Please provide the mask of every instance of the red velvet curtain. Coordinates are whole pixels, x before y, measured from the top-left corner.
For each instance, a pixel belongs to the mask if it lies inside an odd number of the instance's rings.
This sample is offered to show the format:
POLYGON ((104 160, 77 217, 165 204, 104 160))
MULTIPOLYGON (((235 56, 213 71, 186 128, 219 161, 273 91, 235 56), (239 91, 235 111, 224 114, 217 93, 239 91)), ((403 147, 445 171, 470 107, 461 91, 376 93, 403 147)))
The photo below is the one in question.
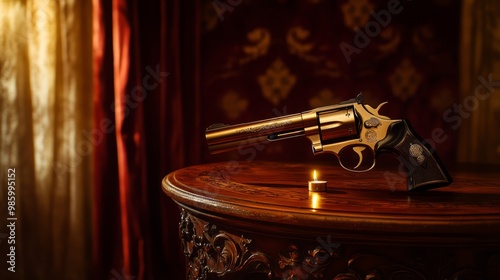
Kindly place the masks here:
POLYGON ((95 144, 94 173, 93 242, 95 280, 131 276, 135 279, 182 279, 184 260, 178 236, 178 207, 161 192, 161 180, 169 171, 207 161, 270 159, 275 160, 315 161, 322 158, 336 164, 333 156, 315 157, 310 151, 310 143, 303 137, 271 144, 252 154, 235 152, 209 156, 203 137, 204 128, 214 123, 239 123, 298 112, 352 98, 360 91, 365 92, 367 104, 375 106, 384 101, 390 101, 382 113, 394 118, 407 118, 423 138, 431 140, 433 131, 444 131, 449 139, 435 147, 445 162, 453 162, 456 149, 456 132, 443 116, 458 98, 458 44, 460 3, 455 1, 401 1, 400 6, 385 22, 373 30, 368 27, 378 24, 374 13, 387 15, 388 1, 350 0, 337 1, 293 0, 211 1, 184 1, 94 0, 94 129, 92 133, 95 144), (363 44, 357 41, 357 26, 372 36, 363 44), (348 44, 359 47, 354 53, 345 54, 340 46, 348 44))
POLYGON ((179 211, 176 205, 161 192, 161 179, 172 170, 198 163, 200 158, 200 141, 201 137, 199 99, 199 8, 194 1, 155 1, 141 2, 137 0, 93 0, 94 54, 94 129, 92 133, 96 143, 94 162, 93 253, 94 279, 133 279, 167 279, 182 279, 184 261, 178 238, 179 211))

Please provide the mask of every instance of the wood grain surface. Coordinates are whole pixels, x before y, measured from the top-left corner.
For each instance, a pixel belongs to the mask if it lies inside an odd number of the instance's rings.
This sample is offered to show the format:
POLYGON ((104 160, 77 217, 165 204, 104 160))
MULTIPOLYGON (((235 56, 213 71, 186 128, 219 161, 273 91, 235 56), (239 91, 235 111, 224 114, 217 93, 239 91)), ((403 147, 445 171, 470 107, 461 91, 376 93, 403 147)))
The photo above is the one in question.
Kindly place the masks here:
POLYGON ((183 208, 213 218, 222 224, 237 226, 249 230, 311 235, 323 233, 336 234, 337 239, 364 241, 378 241, 410 244, 437 243, 442 244, 500 244, 500 174, 495 168, 472 168, 464 167, 459 171, 451 172, 454 181, 452 185, 419 193, 407 193, 406 188, 406 179, 396 170, 381 168, 362 173, 351 173, 335 165, 311 165, 275 162, 256 162, 224 162, 189 167, 169 173, 163 181, 163 190, 183 208), (313 170, 318 170, 319 179, 328 181, 328 192, 308 192, 307 183, 311 179, 313 170))

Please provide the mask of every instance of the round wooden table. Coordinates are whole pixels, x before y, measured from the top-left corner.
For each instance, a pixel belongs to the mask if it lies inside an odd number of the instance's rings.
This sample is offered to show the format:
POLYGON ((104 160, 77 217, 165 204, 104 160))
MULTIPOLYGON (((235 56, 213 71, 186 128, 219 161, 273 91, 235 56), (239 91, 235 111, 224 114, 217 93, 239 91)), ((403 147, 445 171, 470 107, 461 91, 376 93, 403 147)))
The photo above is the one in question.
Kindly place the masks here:
POLYGON ((469 167, 467 171, 451 172, 455 181, 452 185, 419 193, 407 193, 406 179, 396 171, 380 168, 364 173, 352 173, 333 165, 311 165, 272 162, 229 162, 187 167, 171 173, 163 180, 163 191, 181 207, 180 237, 187 260, 187 279, 443 279, 500 279, 500 176, 497 169, 481 168, 478 172, 469 167), (327 192, 310 192, 307 187, 313 170, 318 170, 320 180, 328 180, 327 192))

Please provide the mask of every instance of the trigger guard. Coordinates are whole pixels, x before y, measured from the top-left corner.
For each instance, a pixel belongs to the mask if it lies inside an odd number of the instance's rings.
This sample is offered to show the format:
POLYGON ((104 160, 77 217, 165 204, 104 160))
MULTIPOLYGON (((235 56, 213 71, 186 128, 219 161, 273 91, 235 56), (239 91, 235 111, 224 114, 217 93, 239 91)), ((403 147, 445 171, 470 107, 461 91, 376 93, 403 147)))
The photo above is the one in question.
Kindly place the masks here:
POLYGON ((341 160, 339 160, 339 162, 342 168, 343 168, 348 171, 353 172, 361 173, 369 171, 375 166, 375 160, 373 163, 369 168, 361 170, 357 170, 349 168, 343 165, 341 160))
POLYGON ((339 162, 342 167, 347 170, 353 172, 365 172, 371 170, 375 165, 375 154, 373 150, 369 146, 365 145, 351 145, 341 149, 338 154, 339 162), (357 169, 362 165, 363 169, 357 169))

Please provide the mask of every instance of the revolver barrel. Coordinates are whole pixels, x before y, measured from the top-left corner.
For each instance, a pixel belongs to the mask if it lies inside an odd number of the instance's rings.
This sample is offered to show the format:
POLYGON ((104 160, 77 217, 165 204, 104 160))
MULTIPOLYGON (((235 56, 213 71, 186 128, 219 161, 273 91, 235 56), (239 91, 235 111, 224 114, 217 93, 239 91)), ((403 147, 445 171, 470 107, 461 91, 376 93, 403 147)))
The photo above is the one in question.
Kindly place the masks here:
POLYGON ((219 153, 243 148, 262 143, 304 135, 302 115, 299 113, 296 114, 252 122, 234 125, 215 124, 207 128, 206 133, 206 139, 210 153, 219 153))
POLYGON ((304 112, 275 118, 258 121, 234 125, 230 125, 218 124, 210 126, 206 131, 206 138, 210 153, 219 153, 244 148, 255 145, 300 136, 306 136, 312 141, 313 153, 322 152, 323 148, 323 144, 331 143, 340 139, 357 137, 358 130, 354 111, 352 106, 327 106, 304 112))

